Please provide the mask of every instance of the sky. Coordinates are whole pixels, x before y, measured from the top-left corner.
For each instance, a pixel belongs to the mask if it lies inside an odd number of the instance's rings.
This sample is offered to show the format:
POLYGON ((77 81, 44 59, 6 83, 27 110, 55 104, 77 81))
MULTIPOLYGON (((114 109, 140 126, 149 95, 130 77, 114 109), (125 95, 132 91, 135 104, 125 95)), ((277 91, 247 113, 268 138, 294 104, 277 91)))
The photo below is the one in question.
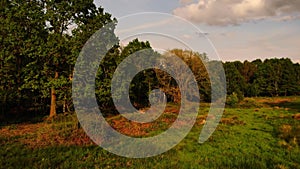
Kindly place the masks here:
POLYGON ((242 61, 246 60, 251 61, 256 59, 277 58, 291 58, 293 62, 300 62, 300 0, 95 0, 96 5, 103 7, 107 13, 111 13, 113 17, 117 18, 118 22, 116 33, 120 40, 121 44, 125 45, 131 40, 135 38, 142 40, 148 40, 153 48, 162 52, 169 49, 178 48, 188 49, 208 54, 209 58, 225 61, 229 61, 238 60, 242 61))

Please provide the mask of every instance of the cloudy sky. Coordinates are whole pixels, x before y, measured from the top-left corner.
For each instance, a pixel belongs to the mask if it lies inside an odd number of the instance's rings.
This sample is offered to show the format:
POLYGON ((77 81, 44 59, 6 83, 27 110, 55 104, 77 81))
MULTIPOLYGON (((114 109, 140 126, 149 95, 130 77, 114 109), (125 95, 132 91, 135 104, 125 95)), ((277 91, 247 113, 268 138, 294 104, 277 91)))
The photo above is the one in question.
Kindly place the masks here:
POLYGON ((256 59, 289 57, 295 62, 300 62, 300 0, 95 0, 96 5, 101 6, 119 20, 116 32, 123 44, 125 44, 132 39, 137 37, 143 40, 149 40, 152 46, 158 50, 166 50, 174 47, 192 49, 202 53, 205 52, 212 58, 219 57, 222 61, 233 60, 252 60, 256 59))

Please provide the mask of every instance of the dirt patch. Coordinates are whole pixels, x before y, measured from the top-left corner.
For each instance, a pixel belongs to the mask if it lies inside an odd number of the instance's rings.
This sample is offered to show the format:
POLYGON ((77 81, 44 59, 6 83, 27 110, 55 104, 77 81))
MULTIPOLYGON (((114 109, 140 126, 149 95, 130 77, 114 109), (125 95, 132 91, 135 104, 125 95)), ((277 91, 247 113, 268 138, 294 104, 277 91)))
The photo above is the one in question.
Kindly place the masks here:
POLYGON ((123 117, 119 116, 121 117, 117 119, 114 119, 109 122, 112 127, 113 128, 119 132, 126 135, 136 137, 141 136, 145 136, 149 133, 149 129, 152 128, 152 124, 150 123, 139 123, 133 122, 128 120, 123 117))
MULTIPOLYGON (((239 120, 237 116, 231 116, 233 117, 221 118, 220 122, 221 124, 230 125, 243 125, 246 123, 244 122, 240 120, 239 120)), ((207 115, 202 115, 204 116, 198 116, 196 124, 198 125, 202 125, 206 123, 207 117, 207 115)), ((209 117, 209 119, 214 119, 214 117, 209 117)))
MULTIPOLYGON (((175 121, 177 117, 179 110, 180 106, 170 105, 168 106, 167 106, 164 112, 159 118, 152 122, 148 123, 139 123, 131 121, 127 119, 122 116, 118 116, 107 120, 110 125, 116 130, 121 133, 128 136, 135 137, 145 137, 149 136, 154 132, 158 130, 160 131, 164 131, 168 129, 175 121)), ((183 121, 181 125, 180 123, 178 126, 183 125, 185 125, 183 121)))
POLYGON ((278 137, 282 140, 279 143, 280 145, 289 149, 293 148, 291 147, 296 147, 300 145, 300 141, 299 143, 300 137, 300 125, 296 125, 284 124, 280 126, 278 130, 278 137))
POLYGON ((220 122, 221 124, 230 125, 242 125, 246 124, 242 121, 238 120, 238 117, 236 116, 232 116, 234 117, 226 118, 222 118, 220 122))
POLYGON ((291 117, 297 120, 300 120, 300 113, 296 114, 295 114, 291 117))
MULTIPOLYGON (((16 124, 5 126, 0 129, 0 136, 6 138, 5 140, 16 142, 19 142, 31 148, 37 148, 51 146, 57 146, 61 145, 65 146, 76 145, 84 146, 89 145, 94 145, 93 141, 87 136, 83 129, 79 127, 77 122, 73 116, 59 116, 51 120, 33 124, 16 124)), ((156 133, 168 129, 173 123, 176 120, 178 111, 175 106, 171 106, 166 108, 165 113, 155 121, 151 123, 138 123, 131 121, 127 119, 122 116, 116 116, 107 120, 110 125, 119 132, 125 135, 133 137, 146 137, 151 134, 156 133)))
POLYGON ((291 102, 295 100, 294 98, 287 98, 275 97, 271 98, 271 97, 269 98, 255 98, 256 101, 260 103, 264 103, 279 104, 289 102, 291 102))
POLYGON ((0 129, 0 134, 6 137, 10 137, 19 136, 26 134, 28 134, 28 135, 36 133, 40 128, 44 128, 44 127, 49 124, 43 123, 39 123, 35 124, 20 124, 7 126, 0 129))
POLYGON ((8 126, 0 129, 0 135, 10 140, 14 140, 19 142, 31 148, 37 148, 51 146, 66 145, 64 146, 75 145, 79 145, 83 146, 88 145, 92 145, 94 144, 82 129, 64 128, 66 129, 58 130, 55 128, 55 124, 51 124, 43 122, 44 123, 30 124, 21 124, 8 126))

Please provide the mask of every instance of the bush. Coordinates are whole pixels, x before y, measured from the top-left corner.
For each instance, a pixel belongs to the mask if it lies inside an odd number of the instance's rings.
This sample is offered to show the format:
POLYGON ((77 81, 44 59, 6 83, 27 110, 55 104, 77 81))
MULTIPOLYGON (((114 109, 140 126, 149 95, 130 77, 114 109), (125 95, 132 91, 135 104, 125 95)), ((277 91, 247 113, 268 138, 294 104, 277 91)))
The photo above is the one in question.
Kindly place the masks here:
POLYGON ((226 105, 233 107, 236 106, 239 101, 239 100, 237 95, 234 91, 231 95, 227 96, 226 103, 226 105))
POLYGON ((236 93, 238 100, 239 103, 241 101, 244 100, 244 93, 239 90, 238 90, 233 93, 236 93))
POLYGON ((251 98, 246 98, 246 99, 241 102, 240 101, 239 107, 244 108, 261 108, 262 106, 261 104, 256 102, 255 99, 251 98))

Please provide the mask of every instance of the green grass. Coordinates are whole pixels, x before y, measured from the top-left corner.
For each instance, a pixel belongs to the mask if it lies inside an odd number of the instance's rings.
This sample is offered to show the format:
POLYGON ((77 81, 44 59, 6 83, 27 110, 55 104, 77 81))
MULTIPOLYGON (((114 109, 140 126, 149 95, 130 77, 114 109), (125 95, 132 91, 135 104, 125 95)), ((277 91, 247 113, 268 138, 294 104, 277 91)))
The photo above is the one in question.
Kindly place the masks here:
MULTIPOLYGON (((37 133, 30 134, 26 133, 8 136, 4 134, 3 130, 14 132, 20 126, 16 125, 3 126, 0 135, 0 168, 200 168, 257 169, 263 168, 294 169, 300 168, 300 133, 297 127, 300 127, 300 121, 292 118, 293 114, 299 113, 300 97, 295 97, 286 102, 278 102, 278 100, 267 98, 257 98, 258 102, 263 106, 259 108, 249 106, 236 108, 226 108, 221 122, 217 129, 209 139, 204 144, 199 144, 198 140, 202 125, 195 125, 191 131, 185 139, 175 147, 167 152, 155 157, 140 159, 133 159, 121 157, 110 153, 95 145, 84 144, 72 145, 59 144, 54 141, 49 141, 55 137, 64 138, 70 137, 74 131, 77 131, 76 126, 77 120, 72 116, 63 117, 51 122, 45 122, 38 124, 42 126, 37 133), (45 141, 50 142, 44 146, 36 147, 24 143, 24 140, 35 141, 36 137, 49 136, 45 141), (237 119, 231 123, 227 123, 228 120, 237 119), (46 135, 45 132, 49 132, 53 134, 46 135)), ((207 113, 207 108, 205 108, 198 114, 203 114, 207 113)), ((160 128, 155 131, 149 130, 149 132, 160 133, 160 128)), ((167 117, 172 117, 168 113, 167 117)))

